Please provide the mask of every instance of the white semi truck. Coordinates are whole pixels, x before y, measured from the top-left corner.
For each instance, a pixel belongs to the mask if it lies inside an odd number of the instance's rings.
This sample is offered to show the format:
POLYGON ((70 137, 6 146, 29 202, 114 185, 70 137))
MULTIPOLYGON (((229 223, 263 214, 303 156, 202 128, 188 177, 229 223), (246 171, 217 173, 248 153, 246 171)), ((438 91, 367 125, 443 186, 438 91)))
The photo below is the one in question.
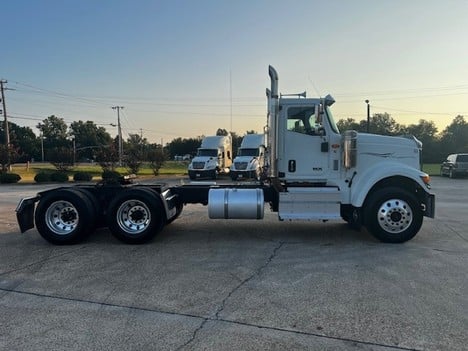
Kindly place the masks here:
POLYGON ((232 163, 232 138, 230 134, 226 136, 208 136, 203 139, 200 147, 197 151, 197 155, 193 158, 188 167, 188 172, 190 180, 201 179, 216 179, 219 174, 229 173, 229 169, 232 163))
POLYGON ((238 153, 233 162, 230 169, 230 176, 232 180, 253 178, 254 179, 259 179, 264 166, 265 146, 265 134, 248 134, 243 137, 240 148, 238 149, 238 153))
POLYGON ((163 227, 176 219, 186 204, 199 203, 207 205, 209 218, 226 219, 262 219, 266 207, 277 214, 280 221, 345 220, 354 228, 366 227, 370 233, 383 242, 399 243, 412 239, 421 228, 424 216, 434 218, 436 197, 430 192, 429 176, 420 170, 421 143, 413 137, 392 137, 347 131, 340 133, 331 114, 332 97, 319 98, 281 97, 278 91, 278 76, 274 68, 269 66, 271 88, 267 90, 268 108, 266 134, 266 172, 259 182, 217 184, 200 182, 175 186, 129 184, 124 180, 119 184, 104 184, 58 188, 40 192, 34 197, 22 199, 16 210, 21 233, 36 226, 41 236, 54 244, 69 244, 79 242, 92 233, 96 226, 107 226, 113 235, 126 243, 141 243, 151 240, 163 227))

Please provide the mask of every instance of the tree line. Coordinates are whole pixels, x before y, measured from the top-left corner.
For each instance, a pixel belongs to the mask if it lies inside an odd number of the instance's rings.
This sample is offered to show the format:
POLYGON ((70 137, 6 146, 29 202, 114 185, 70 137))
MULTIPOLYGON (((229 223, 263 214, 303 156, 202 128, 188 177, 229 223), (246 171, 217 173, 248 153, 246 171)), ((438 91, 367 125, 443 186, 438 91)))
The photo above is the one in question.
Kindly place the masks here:
POLYGON ((130 134, 126 140, 122 140, 124 153, 119 155, 119 142, 118 137, 112 138, 105 128, 97 125, 92 121, 74 121, 69 127, 62 118, 52 115, 42 121, 36 126, 40 132, 40 136, 36 135, 30 127, 25 127, 9 122, 10 145, 6 147, 5 142, 4 124, 0 128, 0 157, 1 171, 6 172, 11 164, 18 163, 43 161, 52 163, 59 170, 66 171, 78 162, 95 162, 100 164, 104 171, 108 170, 113 171, 119 166, 124 166, 132 173, 137 173, 143 162, 148 162, 156 175, 167 157, 167 153, 160 144, 150 143, 144 138, 137 134, 130 134))
MULTIPOLYGON (((36 135, 30 127, 25 127, 9 122, 10 146, 5 145, 4 123, 0 127, 0 162, 3 172, 7 171, 9 165, 13 163, 37 161, 45 161, 53 163, 58 169, 65 169, 77 162, 99 162, 104 168, 113 170, 119 163, 118 144, 118 137, 112 138, 105 128, 97 125, 92 121, 75 121, 69 127, 62 118, 52 115, 37 124, 41 136, 36 135)), ((434 122, 422 119, 416 124, 405 125, 397 123, 388 113, 376 113, 370 119, 369 132, 384 135, 413 135, 423 143, 423 163, 440 163, 450 153, 468 152, 468 124, 462 115, 456 116, 446 128, 439 132, 434 122)), ((126 140, 122 140, 124 153, 122 160, 129 170, 136 173, 143 162, 148 162, 153 165, 157 172, 165 160, 172 159, 177 155, 182 156, 187 155, 194 156, 204 136, 200 136, 189 138, 175 138, 164 147, 160 144, 152 143, 138 134, 130 134, 126 140)), ((356 121, 353 117, 337 121, 338 128, 342 131, 351 129, 361 132, 367 132, 367 120, 356 121)), ((243 136, 231 131, 234 156, 241 143, 243 136)), ((228 130, 219 128, 215 135, 228 135, 228 130)), ((251 129, 244 134, 256 132, 251 129)))
MULTIPOLYGON (((388 113, 376 113, 370 119, 369 128, 369 132, 377 134, 394 136, 403 135, 413 135, 423 143, 422 163, 439 163, 443 161, 449 153, 464 153, 468 152, 468 125, 463 116, 457 115, 447 127, 439 132, 434 122, 422 119, 416 124, 405 125, 397 123, 388 113)), ((357 121, 352 118, 347 118, 337 122, 338 128, 342 131, 352 129, 361 132, 367 132, 367 120, 363 120, 357 121)))

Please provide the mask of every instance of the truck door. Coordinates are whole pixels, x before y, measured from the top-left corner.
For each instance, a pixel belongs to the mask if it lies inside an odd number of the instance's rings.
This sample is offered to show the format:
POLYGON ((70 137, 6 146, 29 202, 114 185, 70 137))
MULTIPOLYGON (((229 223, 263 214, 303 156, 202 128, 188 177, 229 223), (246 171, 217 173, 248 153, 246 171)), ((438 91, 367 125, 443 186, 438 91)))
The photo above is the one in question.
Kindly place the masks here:
POLYGON ((284 173, 284 179, 288 180, 307 181, 326 181, 329 170, 329 154, 328 137, 321 118, 317 118, 318 112, 318 105, 312 105, 308 106, 288 106, 280 112, 285 114, 282 120, 283 141, 281 150, 279 153, 279 166, 280 178, 284 173))

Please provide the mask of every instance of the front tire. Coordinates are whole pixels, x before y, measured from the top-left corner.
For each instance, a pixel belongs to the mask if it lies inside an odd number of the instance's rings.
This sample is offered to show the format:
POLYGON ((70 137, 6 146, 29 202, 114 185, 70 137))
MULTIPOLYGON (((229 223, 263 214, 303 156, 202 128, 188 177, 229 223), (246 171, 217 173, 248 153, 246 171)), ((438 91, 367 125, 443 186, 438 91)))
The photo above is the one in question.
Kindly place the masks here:
POLYGON ((107 223, 112 234, 118 239, 129 244, 140 244, 145 243, 153 239, 156 234, 161 230, 165 222, 165 212, 158 194, 150 189, 139 188, 141 189, 127 189, 118 195, 111 201, 107 217, 107 223))
POLYGON ((49 242, 58 245, 75 244, 80 242, 94 231, 94 227, 96 219, 96 214, 93 203, 84 193, 71 189, 61 189, 48 193, 40 200, 35 213, 35 219, 36 227, 43 238, 49 242))
POLYGON ((378 190, 371 195, 366 203, 364 211, 365 217, 364 219, 366 227, 373 236, 383 242, 390 243, 401 243, 409 240, 413 238, 421 228, 423 219, 423 213, 419 202, 415 196, 409 192, 405 190, 393 187, 389 187, 378 190))

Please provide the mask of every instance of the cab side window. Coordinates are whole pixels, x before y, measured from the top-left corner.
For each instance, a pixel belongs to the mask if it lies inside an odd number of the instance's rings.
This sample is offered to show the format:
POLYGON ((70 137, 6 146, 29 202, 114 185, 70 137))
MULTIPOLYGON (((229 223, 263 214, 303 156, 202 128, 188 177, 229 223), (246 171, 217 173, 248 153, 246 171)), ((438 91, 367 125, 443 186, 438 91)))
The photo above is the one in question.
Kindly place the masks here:
POLYGON ((317 122, 316 115, 316 106, 309 106, 307 107, 290 107, 288 110, 287 126, 287 130, 298 133, 310 135, 318 135, 317 130, 323 126, 317 122))

